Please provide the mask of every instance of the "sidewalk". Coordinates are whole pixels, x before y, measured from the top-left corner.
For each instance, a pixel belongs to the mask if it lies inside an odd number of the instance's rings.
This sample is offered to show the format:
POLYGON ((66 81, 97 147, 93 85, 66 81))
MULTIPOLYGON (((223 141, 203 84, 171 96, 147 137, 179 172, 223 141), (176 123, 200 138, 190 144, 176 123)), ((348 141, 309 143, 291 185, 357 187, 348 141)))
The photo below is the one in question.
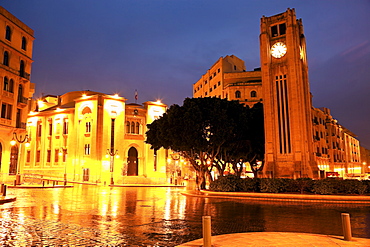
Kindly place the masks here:
MULTIPOLYGON (((340 236, 325 235, 302 233, 280 232, 250 232, 246 233, 241 233, 212 236, 212 247, 230 247, 253 246, 274 246, 278 247, 282 246, 286 247, 305 246, 321 246, 325 247, 336 246, 370 246, 370 239, 358 238, 354 238, 350 241, 346 241, 340 236)), ((203 239, 200 239, 179 245, 177 247, 198 247, 203 246, 203 239)))

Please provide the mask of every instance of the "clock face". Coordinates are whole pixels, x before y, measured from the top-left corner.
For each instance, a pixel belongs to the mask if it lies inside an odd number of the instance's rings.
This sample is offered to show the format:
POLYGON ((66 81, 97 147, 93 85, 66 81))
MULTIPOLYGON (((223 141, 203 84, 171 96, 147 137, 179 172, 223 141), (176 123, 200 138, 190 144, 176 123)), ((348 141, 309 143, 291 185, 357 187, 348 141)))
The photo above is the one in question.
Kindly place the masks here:
POLYGON ((286 54, 287 50, 286 45, 282 42, 278 42, 274 44, 271 48, 271 55, 276 58, 280 58, 284 56, 286 54))

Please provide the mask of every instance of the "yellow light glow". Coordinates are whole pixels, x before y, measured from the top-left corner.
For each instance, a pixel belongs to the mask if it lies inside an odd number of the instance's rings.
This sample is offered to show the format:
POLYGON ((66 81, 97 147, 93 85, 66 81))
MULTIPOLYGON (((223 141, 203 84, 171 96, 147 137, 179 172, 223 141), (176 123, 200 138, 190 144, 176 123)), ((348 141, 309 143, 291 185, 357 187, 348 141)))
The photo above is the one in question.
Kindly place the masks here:
POLYGON ((13 146, 17 143, 16 142, 13 138, 10 142, 11 146, 13 146))
POLYGON ((28 143, 27 141, 25 144, 26 147, 29 147, 30 145, 29 141, 28 143))
POLYGON ((118 154, 114 157, 119 158, 120 156, 118 154))

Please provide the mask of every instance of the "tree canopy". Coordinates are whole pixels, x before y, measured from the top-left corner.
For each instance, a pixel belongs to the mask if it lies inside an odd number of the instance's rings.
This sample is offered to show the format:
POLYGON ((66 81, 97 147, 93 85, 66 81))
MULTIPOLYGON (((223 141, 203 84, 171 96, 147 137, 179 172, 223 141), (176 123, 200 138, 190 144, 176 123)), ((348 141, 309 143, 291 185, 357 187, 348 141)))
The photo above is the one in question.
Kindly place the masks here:
POLYGON ((255 162, 256 159, 263 161, 264 151, 264 142, 263 119, 262 104, 258 103, 251 110, 248 106, 244 106, 237 101, 229 101, 225 99, 213 98, 188 98, 183 101, 183 106, 176 105, 172 105, 163 116, 148 125, 147 138, 146 142, 155 150, 162 148, 169 149, 178 152, 191 163, 197 173, 198 182, 201 189, 205 188, 206 178, 211 179, 211 170, 215 167, 218 171, 222 176, 227 164, 232 164, 233 168, 237 174, 241 172, 240 163, 248 161, 255 162))

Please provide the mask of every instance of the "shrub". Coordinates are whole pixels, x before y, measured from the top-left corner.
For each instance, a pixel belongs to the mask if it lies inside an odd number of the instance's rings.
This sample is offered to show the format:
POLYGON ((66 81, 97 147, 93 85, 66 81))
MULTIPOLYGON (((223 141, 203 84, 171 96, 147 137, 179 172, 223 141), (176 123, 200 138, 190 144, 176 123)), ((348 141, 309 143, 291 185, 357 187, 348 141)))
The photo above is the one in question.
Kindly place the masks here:
MULTIPOLYGON (((312 192, 316 194, 320 194, 325 195, 332 194, 334 193, 334 189, 333 182, 330 181, 330 180, 324 179, 326 180, 315 180, 313 187, 312 192)), ((335 181, 336 180, 331 180, 333 181, 335 181)))
POLYGON ((234 175, 226 175, 228 176, 224 176, 220 177, 216 180, 210 183, 209 189, 213 191, 230 192, 234 192, 238 191, 238 184, 241 182, 238 180, 242 180, 240 178, 234 175))
POLYGON ((238 184, 239 191, 248 192, 258 192, 260 191, 259 187, 260 181, 260 179, 256 178, 253 179, 249 178, 244 178, 246 179, 241 179, 239 186, 238 184))
POLYGON ((261 179, 260 190, 261 192, 268 193, 277 193, 286 192, 287 190, 287 184, 285 179, 271 179, 263 178, 265 179, 261 179))

